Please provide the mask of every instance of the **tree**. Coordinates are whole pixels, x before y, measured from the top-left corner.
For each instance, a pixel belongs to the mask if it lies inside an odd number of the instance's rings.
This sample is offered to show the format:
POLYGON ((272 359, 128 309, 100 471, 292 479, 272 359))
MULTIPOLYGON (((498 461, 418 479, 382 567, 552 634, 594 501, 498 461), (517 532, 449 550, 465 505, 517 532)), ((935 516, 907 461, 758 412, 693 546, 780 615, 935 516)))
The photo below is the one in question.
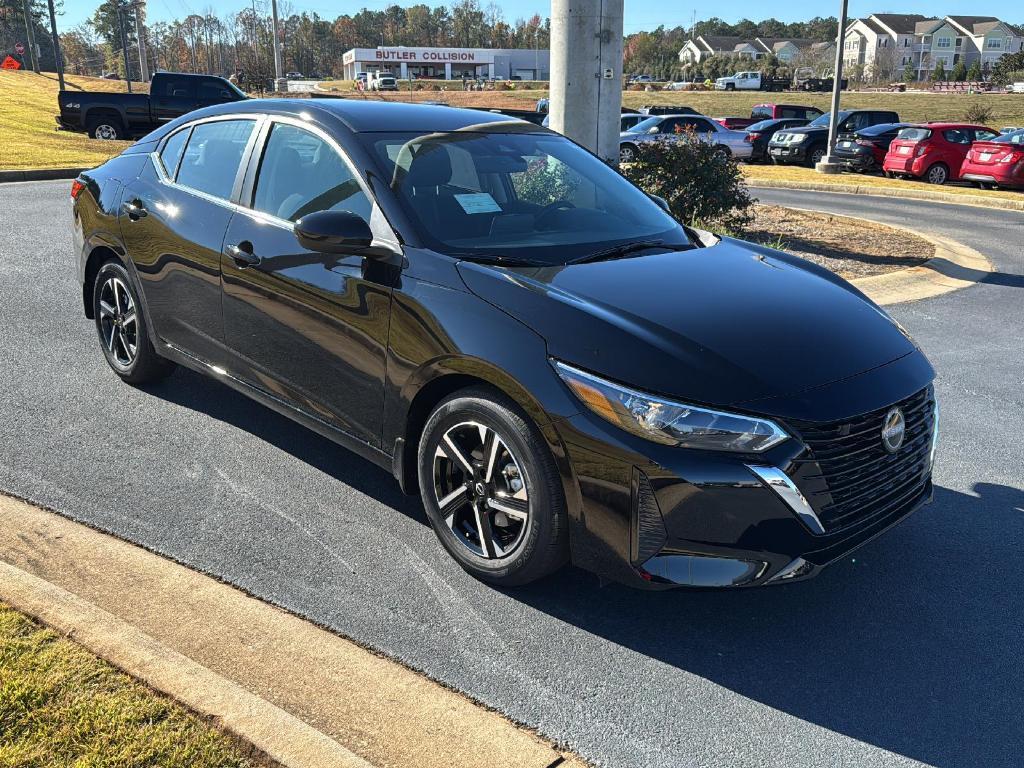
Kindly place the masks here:
POLYGON ((962 59, 961 58, 954 66, 950 74, 951 80, 955 82, 963 82, 967 80, 967 69, 962 59))
POLYGON ((979 59, 972 62, 972 63, 967 73, 967 80, 970 82, 979 82, 982 77, 982 73, 979 59))
POLYGON ((1024 50, 1016 53, 1003 55, 991 69, 990 74, 990 78, 993 83, 1003 85, 1015 81, 1015 78, 1019 78, 1021 72, 1024 72, 1024 50))
POLYGON ((939 59, 937 62, 935 67, 931 73, 930 79, 934 82, 945 82, 947 78, 943 59, 939 59))
POLYGON ((902 78, 904 82, 908 84, 914 82, 917 78, 917 74, 914 66, 912 62, 908 61, 904 68, 902 78))

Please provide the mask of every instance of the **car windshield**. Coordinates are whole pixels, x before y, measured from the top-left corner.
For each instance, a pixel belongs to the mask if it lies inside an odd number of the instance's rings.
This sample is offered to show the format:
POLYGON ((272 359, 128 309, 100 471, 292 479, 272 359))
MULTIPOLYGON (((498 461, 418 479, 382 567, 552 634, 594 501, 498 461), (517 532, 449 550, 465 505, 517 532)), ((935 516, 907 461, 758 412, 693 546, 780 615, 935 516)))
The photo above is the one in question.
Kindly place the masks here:
POLYGON ((389 181, 391 189, 422 239, 431 249, 457 257, 493 261, 507 260, 542 265, 561 265, 613 247, 639 241, 650 241, 676 247, 691 243, 684 229, 645 194, 601 160, 560 135, 535 132, 535 126, 505 123, 446 133, 361 134, 389 181))
POLYGON ((1020 130, 1015 132, 1001 135, 989 140, 996 143, 1007 143, 1017 145, 1024 145, 1024 130, 1020 130))
POLYGON ((642 120, 627 130, 627 132, 638 133, 643 133, 660 124, 663 118, 657 117, 649 117, 642 120))
MULTIPOLYGON (((830 125, 831 113, 827 112, 822 114, 809 123, 807 127, 827 127, 830 125)), ((848 111, 840 111, 838 114, 840 123, 851 113, 848 111)))

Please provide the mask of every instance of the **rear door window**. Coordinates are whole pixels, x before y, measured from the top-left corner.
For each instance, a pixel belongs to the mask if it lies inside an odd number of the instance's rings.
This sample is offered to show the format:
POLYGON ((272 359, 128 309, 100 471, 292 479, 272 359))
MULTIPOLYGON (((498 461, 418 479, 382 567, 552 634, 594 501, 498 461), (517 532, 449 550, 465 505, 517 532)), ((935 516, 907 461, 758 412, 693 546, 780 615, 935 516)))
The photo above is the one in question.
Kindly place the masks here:
POLYGON ((195 93, 194 79, 190 78, 180 78, 169 76, 163 78, 155 94, 157 96, 179 98, 195 98, 195 93))
POLYGON ((256 210, 278 218, 294 222, 303 216, 317 211, 340 210, 354 212, 369 223, 372 207, 371 202, 347 164, 329 143, 313 133, 287 123, 275 123, 267 140, 258 172, 252 206, 256 210))
POLYGON ((173 179, 187 139, 189 134, 189 127, 175 132, 166 142, 160 152, 160 161, 166 174, 169 178, 173 179))
POLYGON ((244 150, 255 125, 255 121, 249 119, 215 121, 196 125, 187 143, 177 176, 177 183, 225 200, 230 199, 244 150))

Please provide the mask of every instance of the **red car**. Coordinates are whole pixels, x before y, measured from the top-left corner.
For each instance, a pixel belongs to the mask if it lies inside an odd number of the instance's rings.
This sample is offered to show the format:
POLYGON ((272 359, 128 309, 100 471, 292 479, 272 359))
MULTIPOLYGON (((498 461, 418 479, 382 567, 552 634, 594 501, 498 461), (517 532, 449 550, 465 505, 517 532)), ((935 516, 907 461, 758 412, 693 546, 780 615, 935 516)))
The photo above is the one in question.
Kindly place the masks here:
POLYGON ((990 140, 979 140, 971 148, 961 169, 962 178, 984 187, 991 186, 1024 189, 1024 128, 1011 133, 1004 134, 990 140))
POLYGON ((903 129, 892 142, 883 162, 883 170, 888 177, 900 176, 923 179, 932 184, 940 184, 961 179, 961 167, 974 141, 984 141, 999 136, 998 132, 983 126, 954 123, 930 123, 920 126, 903 129))
POLYGON ((742 130, 759 121, 754 118, 732 117, 718 117, 713 119, 726 128, 732 130, 742 130))

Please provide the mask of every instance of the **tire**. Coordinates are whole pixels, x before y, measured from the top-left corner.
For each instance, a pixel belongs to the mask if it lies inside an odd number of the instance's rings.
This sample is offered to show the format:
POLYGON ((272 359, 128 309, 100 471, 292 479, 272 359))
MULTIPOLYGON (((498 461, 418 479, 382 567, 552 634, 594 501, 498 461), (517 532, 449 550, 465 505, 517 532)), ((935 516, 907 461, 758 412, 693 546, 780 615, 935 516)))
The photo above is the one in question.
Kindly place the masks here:
POLYGON ((87 130, 90 138, 101 140, 123 140, 126 136, 126 132, 119 117, 112 115, 101 115, 89 117, 87 124, 87 130))
POLYGON ((809 166, 813 168, 824 158, 828 151, 823 147, 819 146, 810 150, 808 154, 809 166))
POLYGON ((619 163, 630 163, 635 161, 637 153, 637 149, 635 145, 629 144, 624 144, 620 146, 620 156, 619 163))
POLYGON ((157 355, 150 341, 141 302, 126 270, 119 262, 110 259, 100 267, 93 285, 93 312, 100 344, 105 358, 113 371, 126 382, 135 385, 156 381, 166 377, 175 369, 175 364, 157 355))
POLYGON ((735 89, 735 84, 731 83, 727 83, 725 86, 725 90, 728 91, 734 91, 735 89))
POLYGON ((731 156, 731 152, 729 148, 724 146, 719 145, 714 148, 713 157, 720 160, 727 160, 731 156))
POLYGON ((512 401, 490 388, 480 386, 458 391, 441 402, 426 422, 418 448, 418 476, 423 502, 429 521, 444 548, 470 574, 483 581, 503 587, 519 586, 538 580, 558 570, 567 560, 567 511, 560 476, 545 441, 532 421, 512 401), (467 472, 464 461, 473 469, 467 472))
POLYGON ((949 168, 943 163, 936 163, 929 167, 924 176, 924 178, 929 184, 942 185, 946 183, 949 179, 949 168))

